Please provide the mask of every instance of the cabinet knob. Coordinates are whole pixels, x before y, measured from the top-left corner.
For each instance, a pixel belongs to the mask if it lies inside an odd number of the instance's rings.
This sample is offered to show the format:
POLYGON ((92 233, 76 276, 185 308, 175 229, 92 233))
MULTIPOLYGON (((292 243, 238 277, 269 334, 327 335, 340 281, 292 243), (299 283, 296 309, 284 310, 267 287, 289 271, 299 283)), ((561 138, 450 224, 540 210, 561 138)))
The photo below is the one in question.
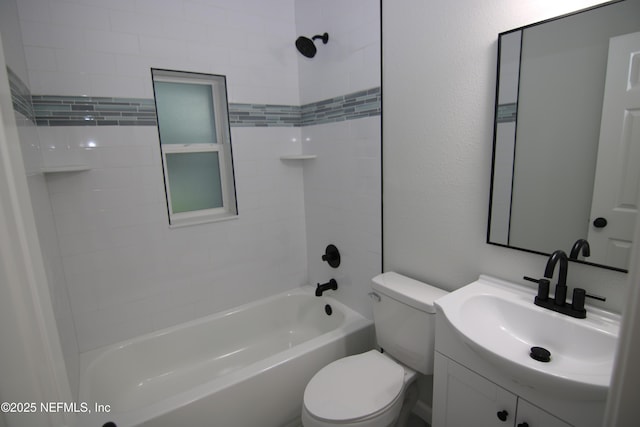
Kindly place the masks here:
POLYGON ((506 421, 508 417, 508 413, 506 410, 502 410, 502 411, 497 412, 497 417, 502 421, 506 421))
POLYGON ((517 424, 517 427, 529 427, 529 424, 526 422, 521 423, 517 424))

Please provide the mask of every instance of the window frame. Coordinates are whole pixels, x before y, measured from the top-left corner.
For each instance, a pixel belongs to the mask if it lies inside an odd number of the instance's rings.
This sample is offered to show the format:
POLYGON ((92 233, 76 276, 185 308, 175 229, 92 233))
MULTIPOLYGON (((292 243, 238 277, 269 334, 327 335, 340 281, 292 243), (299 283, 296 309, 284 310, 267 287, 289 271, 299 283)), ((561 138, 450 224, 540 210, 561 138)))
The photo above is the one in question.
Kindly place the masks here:
POLYGON ((222 75, 199 73, 151 68, 154 97, 154 101, 157 112, 158 101, 156 95, 156 82, 198 84, 210 87, 213 101, 213 114, 212 118, 214 122, 216 142, 188 143, 162 143, 162 133, 160 129, 160 116, 157 117, 157 125, 162 166, 168 217, 170 227, 177 227, 237 218, 238 214, 235 184, 230 126, 229 121, 226 82, 226 76, 222 75), (172 204, 167 155, 187 153, 204 153, 217 151, 222 201, 222 207, 196 210, 174 213, 172 204))

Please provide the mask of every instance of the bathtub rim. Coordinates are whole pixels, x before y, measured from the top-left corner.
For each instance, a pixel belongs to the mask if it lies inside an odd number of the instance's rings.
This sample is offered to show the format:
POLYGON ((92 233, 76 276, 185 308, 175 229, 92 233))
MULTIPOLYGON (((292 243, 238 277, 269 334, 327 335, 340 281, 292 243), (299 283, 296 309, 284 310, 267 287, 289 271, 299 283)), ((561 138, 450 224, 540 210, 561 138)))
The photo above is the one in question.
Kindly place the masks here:
MULTIPOLYGON (((330 296, 322 295, 321 300, 344 312, 344 322, 336 328, 295 346, 267 357, 230 373, 195 386, 190 389, 148 405, 126 411, 88 415, 87 421, 104 422, 116 418, 118 425, 130 426, 162 415, 221 390, 231 385, 248 379, 272 367, 283 364, 294 358, 339 340, 349 335, 373 326, 373 320, 367 318, 358 312, 330 296)), ((225 310, 118 342, 80 353, 80 378, 78 402, 87 402, 92 408, 94 401, 88 398, 89 381, 87 374, 96 363, 111 353, 131 345, 138 341, 152 339, 179 330, 202 324, 282 298, 298 295, 310 296, 315 299, 315 287, 307 285, 272 295, 225 310)))

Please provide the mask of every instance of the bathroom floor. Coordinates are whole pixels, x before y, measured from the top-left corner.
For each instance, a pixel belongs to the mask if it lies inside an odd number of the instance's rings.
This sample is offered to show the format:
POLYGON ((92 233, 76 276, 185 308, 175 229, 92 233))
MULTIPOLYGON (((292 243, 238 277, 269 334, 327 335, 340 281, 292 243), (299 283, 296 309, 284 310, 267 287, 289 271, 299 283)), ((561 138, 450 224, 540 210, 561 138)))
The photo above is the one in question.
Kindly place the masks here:
MULTIPOLYGON (((407 425, 407 427, 432 427, 427 423, 419 417, 414 414, 412 414, 409 419, 407 425)), ((300 425, 298 426, 303 427, 301 423, 300 425)))
POLYGON ((412 414, 409 419, 407 425, 407 427, 430 427, 430 425, 428 424, 423 420, 419 417, 414 414, 412 414))

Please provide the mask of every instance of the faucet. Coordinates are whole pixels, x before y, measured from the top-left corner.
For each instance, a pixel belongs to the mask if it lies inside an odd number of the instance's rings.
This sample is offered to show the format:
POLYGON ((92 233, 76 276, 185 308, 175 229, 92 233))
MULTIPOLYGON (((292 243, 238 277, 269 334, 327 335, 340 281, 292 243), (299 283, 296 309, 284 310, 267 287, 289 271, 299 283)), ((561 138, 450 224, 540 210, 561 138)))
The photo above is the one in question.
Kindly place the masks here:
POLYGON ((551 279, 552 277, 557 263, 560 262, 560 270, 555 290, 555 305, 563 305, 565 304, 567 289, 566 283, 568 266, 568 259, 566 253, 561 250, 557 250, 552 253, 547 262, 545 270, 544 277, 551 279))
POLYGON ((590 246, 587 240, 583 239, 578 239, 574 244, 570 252, 569 259, 577 260, 581 250, 584 257, 590 257, 590 246))
POLYGON ((569 259, 576 259, 582 250, 582 255, 586 257, 590 255, 590 249, 589 244, 585 239, 580 239, 574 243, 569 258, 562 249, 554 251, 549 258, 546 265, 543 279, 536 279, 524 276, 524 279, 538 283, 538 293, 534 300, 535 305, 573 317, 578 318, 586 318, 586 311, 584 307, 585 299, 587 297, 603 301, 607 298, 594 295, 590 295, 582 288, 575 288, 573 291, 573 297, 571 303, 566 303, 567 287, 566 283, 569 259), (553 299, 549 298, 549 292, 550 280, 553 276, 554 270, 559 261, 560 269, 553 299))
POLYGON ((318 283, 316 288, 315 295, 318 297, 322 296, 324 291, 331 289, 332 290, 336 290, 338 289, 338 285, 335 279, 330 279, 328 283, 322 284, 318 283))

